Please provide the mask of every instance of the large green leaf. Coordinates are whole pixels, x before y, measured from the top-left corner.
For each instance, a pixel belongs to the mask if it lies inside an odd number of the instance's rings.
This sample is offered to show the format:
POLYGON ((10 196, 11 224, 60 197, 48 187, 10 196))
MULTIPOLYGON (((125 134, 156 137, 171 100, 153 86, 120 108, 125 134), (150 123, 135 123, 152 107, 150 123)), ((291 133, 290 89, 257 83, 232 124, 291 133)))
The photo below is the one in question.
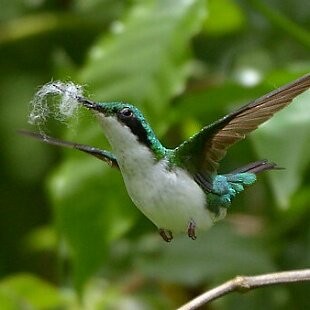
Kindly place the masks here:
POLYGON ((199 0, 156 0, 137 1, 137 2, 124 21, 115 22, 109 35, 104 35, 92 49, 84 70, 81 73, 81 80, 90 86, 95 95, 99 100, 128 101, 136 105, 146 104, 148 112, 163 111, 172 95, 182 90, 188 73, 187 66, 189 53, 188 42, 194 33, 201 27, 205 13, 205 1, 199 0))
POLYGON ((105 167, 103 163, 95 159, 86 157, 69 159, 64 162, 55 173, 50 181, 50 185, 58 230, 68 243, 73 263, 74 281, 78 288, 81 288, 83 284, 93 273, 97 271, 99 266, 103 263, 107 253, 109 244, 127 232, 132 226, 134 222, 136 211, 132 206, 126 194, 119 172, 105 167))
POLYGON ((58 290, 50 284, 30 274, 19 274, 2 279, 0 283, 0 299, 1 309, 7 310, 28 309, 54 309, 65 306, 65 301, 58 290))
POLYGON ((230 33, 238 31, 245 23, 245 18, 239 6, 234 1, 230 0, 208 0, 209 17, 205 23, 205 30, 208 34, 215 35, 226 35, 230 33))

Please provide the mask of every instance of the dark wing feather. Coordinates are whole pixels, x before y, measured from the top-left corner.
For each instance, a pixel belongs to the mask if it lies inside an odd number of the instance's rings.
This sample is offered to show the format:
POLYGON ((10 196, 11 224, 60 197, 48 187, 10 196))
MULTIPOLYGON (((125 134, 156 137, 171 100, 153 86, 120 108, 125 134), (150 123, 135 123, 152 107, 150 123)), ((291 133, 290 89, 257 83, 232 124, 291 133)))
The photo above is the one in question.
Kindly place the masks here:
POLYGON ((107 151, 96 148, 91 146, 65 141, 51 137, 47 135, 35 132, 24 130, 19 130, 18 132, 26 136, 30 136, 31 137, 39 140, 46 143, 53 145, 65 147, 79 150, 86 153, 98 158, 103 161, 107 162, 111 167, 117 167, 118 169, 118 164, 116 159, 113 154, 107 151))
POLYGON ((226 116, 209 126, 205 127, 198 133, 175 149, 175 156, 189 168, 195 171, 204 171, 207 177, 215 173, 218 168, 219 162, 226 154, 228 148, 235 143, 245 138, 246 135, 273 116, 273 114, 288 105, 297 96, 306 90, 310 88, 310 74, 305 76, 273 91, 262 97, 242 107, 236 111, 226 116))

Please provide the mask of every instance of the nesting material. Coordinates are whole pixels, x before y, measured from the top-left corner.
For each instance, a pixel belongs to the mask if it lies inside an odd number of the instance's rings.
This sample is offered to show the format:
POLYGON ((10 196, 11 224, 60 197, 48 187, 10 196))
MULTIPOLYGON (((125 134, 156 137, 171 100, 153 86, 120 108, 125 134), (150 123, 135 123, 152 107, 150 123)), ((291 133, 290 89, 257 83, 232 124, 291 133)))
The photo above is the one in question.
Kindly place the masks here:
POLYGON ((83 93, 83 88, 79 85, 69 82, 54 81, 46 84, 41 87, 34 96, 30 104, 30 108, 29 121, 32 124, 41 125, 45 123, 47 119, 51 117, 60 121, 65 121, 69 118, 73 116, 76 112, 79 105, 77 98, 82 97, 83 93))

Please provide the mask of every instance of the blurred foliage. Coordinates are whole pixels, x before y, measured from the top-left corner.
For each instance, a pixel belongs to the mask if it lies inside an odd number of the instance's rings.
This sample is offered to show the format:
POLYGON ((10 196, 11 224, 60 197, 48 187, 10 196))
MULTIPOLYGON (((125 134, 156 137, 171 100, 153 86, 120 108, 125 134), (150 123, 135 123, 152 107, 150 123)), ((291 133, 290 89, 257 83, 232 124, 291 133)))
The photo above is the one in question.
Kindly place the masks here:
MULTIPOLYGON (((61 150, 18 136, 16 130, 27 126, 28 104, 38 86, 52 79, 70 79, 86 86, 89 96, 100 101, 128 101, 142 109, 165 145, 173 147, 203 126, 239 106, 310 71, 309 51, 310 47, 310 2, 305 0, 114 0, 33 0, 15 1, 1 0, 0 21, 0 137, 2 142, 0 155, 1 173, 0 242, 0 304, 2 309, 166 309, 177 307, 201 292, 237 274, 251 274, 309 267, 310 261, 310 163, 309 133, 310 129, 310 92, 306 92, 247 139, 231 149, 221 166, 224 172, 254 160, 266 157, 287 169, 283 171, 269 172, 235 200, 227 218, 193 242, 184 236, 177 236, 171 244, 165 244, 157 234, 155 228, 133 205, 127 195, 119 172, 95 159, 71 150, 61 150)), ((231 295, 215 302, 207 309, 310 309, 309 283, 289 286, 263 289, 243 295, 231 295)), ((87 112, 67 126, 52 122, 48 129, 53 135, 92 145, 108 148, 98 124, 87 112)))

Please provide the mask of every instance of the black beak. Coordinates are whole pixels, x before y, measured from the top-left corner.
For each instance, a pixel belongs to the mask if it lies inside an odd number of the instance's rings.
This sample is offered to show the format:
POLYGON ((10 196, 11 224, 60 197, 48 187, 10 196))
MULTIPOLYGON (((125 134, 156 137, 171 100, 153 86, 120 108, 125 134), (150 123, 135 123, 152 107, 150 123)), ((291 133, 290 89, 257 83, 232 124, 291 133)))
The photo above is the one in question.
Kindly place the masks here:
POLYGON ((94 110, 99 112, 104 113, 105 111, 104 107, 97 103, 83 97, 78 96, 77 98, 76 96, 76 100, 80 103, 85 107, 91 110, 94 110))

